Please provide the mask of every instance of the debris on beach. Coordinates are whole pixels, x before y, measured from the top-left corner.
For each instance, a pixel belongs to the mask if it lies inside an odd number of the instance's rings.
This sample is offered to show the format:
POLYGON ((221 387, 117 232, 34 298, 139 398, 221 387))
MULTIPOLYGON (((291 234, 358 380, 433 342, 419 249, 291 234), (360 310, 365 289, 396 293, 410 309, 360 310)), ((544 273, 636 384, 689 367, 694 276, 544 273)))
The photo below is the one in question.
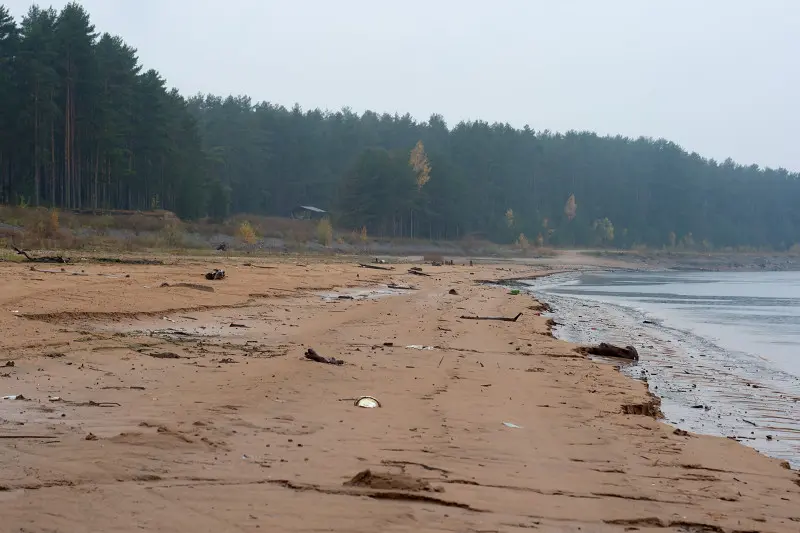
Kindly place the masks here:
POLYGON ((221 280, 225 278, 225 271, 220 269, 213 269, 213 270, 207 273, 206 272, 205 278, 208 280, 221 280))
POLYGON ((22 395, 7 395, 2 397, 3 400, 26 400, 26 398, 22 395))
POLYGON ((511 289, 508 294, 511 295, 518 295, 520 294, 520 290, 518 289, 511 289))
POLYGON ((160 285, 161 288, 180 287, 203 291, 208 292, 215 292, 215 289, 212 287, 200 284, 190 283, 183 283, 185 282, 177 283, 171 283, 165 282, 160 285))
POLYGON ((651 399, 647 402, 626 404, 622 405, 621 408, 623 414, 645 416, 655 418, 663 418, 663 414, 660 409, 661 401, 658 397, 651 395, 651 399))
POLYGON ((503 422, 503 425, 510 428, 518 429, 522 429, 522 426, 509 422, 503 422))
POLYGON ((592 355, 605 357, 618 358, 636 361, 639 361, 639 355, 637 349, 634 347, 629 345, 623 348, 606 343, 600 343, 599 345, 595 346, 582 347, 578 349, 579 353, 582 353, 586 355, 592 355))
POLYGON ((414 286, 408 285, 401 285, 394 283, 390 283, 386 286, 390 289, 399 290, 418 290, 418 288, 414 286))
POLYGON ((343 365, 345 361, 337 359, 333 357, 328 358, 324 357, 319 354, 312 348, 308 348, 305 353, 305 358, 316 362, 334 365, 343 365))
POLYGON ((413 267, 408 270, 409 275, 410 274, 421 276, 430 277, 430 274, 423 272, 421 268, 419 267, 413 267))
POLYGON ((250 328, 247 325, 239 323, 231 323, 229 326, 229 327, 234 328, 250 328))
POLYGON ((388 266, 383 266, 375 265, 371 264, 359 263, 359 267, 363 268, 381 270, 387 271, 394 270, 394 267, 388 266))
POLYGON ((33 272, 41 273, 58 274, 65 274, 75 276, 82 276, 87 277, 90 275, 82 271, 79 272, 75 271, 68 271, 63 268, 59 270, 47 269, 38 269, 32 265, 29 269, 33 272))
POLYGON ((552 312, 552 309, 550 305, 546 303, 542 302, 538 302, 534 305, 528 306, 528 309, 537 312, 541 313, 546 312, 552 312))
POLYGON ((448 293, 450 295, 458 295, 458 291, 457 293, 456 289, 450 289, 448 293))
POLYGON ((430 351, 435 349, 435 347, 433 346, 421 345, 409 345, 405 348, 427 351, 430 351))
POLYGON ((381 406, 380 402, 375 398, 371 396, 361 396, 355 400, 354 405, 358 407, 365 408, 380 408, 381 406))
POLYGON ((469 316, 463 315, 460 317, 461 319, 476 320, 491 320, 498 321, 515 322, 524 314, 520 312, 514 317, 490 316, 469 316))
POLYGON ((155 352, 151 353, 144 354, 151 357, 161 359, 180 359, 181 356, 173 352, 155 352))
POLYGON ((139 265, 164 265, 164 262, 160 260, 150 259, 129 259, 113 257, 93 257, 91 258, 81 258, 82 261, 89 261, 97 263, 112 264, 139 265))
POLYGON ((415 492, 420 491, 430 491, 441 492, 441 489, 433 489, 428 481, 421 479, 413 478, 404 474, 382 473, 372 471, 368 469, 358 473, 351 479, 343 484, 346 486, 368 488, 382 490, 398 490, 415 492))

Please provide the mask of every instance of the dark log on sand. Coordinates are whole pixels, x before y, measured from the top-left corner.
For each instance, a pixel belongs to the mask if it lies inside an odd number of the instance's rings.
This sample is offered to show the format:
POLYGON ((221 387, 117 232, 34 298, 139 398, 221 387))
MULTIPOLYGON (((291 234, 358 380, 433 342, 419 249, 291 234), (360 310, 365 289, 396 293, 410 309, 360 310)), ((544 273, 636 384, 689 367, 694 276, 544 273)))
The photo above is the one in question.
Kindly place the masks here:
POLYGON ((312 348, 308 348, 305 353, 305 357, 310 360, 317 362, 328 364, 337 365, 343 365, 345 361, 337 359, 333 357, 327 358, 320 355, 312 348))
POLYGON ((635 347, 629 345, 623 348, 606 343, 600 343, 598 346, 582 347, 577 350, 581 353, 605 357, 619 358, 636 361, 639 361, 639 354, 635 347))
POLYGON ((387 266, 383 266, 367 264, 359 263, 359 266, 362 268, 374 269, 379 270, 389 271, 394 270, 394 267, 387 266))
POLYGON ((460 319, 477 320, 491 320, 498 321, 515 322, 521 317, 523 313, 519 312, 514 318, 509 317, 487 316, 461 316, 460 319))

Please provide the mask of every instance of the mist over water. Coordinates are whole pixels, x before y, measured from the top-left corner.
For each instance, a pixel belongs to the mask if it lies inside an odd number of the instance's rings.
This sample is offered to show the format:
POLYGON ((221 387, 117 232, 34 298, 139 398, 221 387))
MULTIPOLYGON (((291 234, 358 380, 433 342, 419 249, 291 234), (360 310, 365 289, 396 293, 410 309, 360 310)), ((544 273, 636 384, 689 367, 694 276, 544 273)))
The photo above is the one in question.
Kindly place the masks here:
POLYGON ((663 272, 659 273, 598 272, 554 276, 528 283, 529 290, 539 298, 553 305, 556 319, 562 325, 554 332, 561 338, 581 343, 609 342, 622 345, 633 344, 640 351, 640 364, 625 367, 623 371, 636 378, 646 379, 652 392, 660 396, 667 421, 689 431, 732 437, 765 453, 800 465, 800 272, 712 273, 663 272))

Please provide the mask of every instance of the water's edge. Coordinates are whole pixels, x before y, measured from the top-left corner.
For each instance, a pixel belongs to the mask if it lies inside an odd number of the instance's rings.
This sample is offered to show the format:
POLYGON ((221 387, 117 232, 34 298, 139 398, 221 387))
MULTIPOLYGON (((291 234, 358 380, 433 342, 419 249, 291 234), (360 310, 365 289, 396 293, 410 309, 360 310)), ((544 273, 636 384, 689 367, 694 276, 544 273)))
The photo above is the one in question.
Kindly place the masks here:
POLYGON ((515 287, 550 305, 553 317, 558 324, 552 333, 558 338, 580 344, 607 342, 620 345, 632 344, 639 350, 641 359, 637 365, 620 365, 623 373, 646 382, 651 392, 661 398, 665 422, 691 432, 732 438, 770 456, 789 461, 795 468, 800 467, 800 380, 768 365, 764 361, 749 354, 724 350, 709 340, 654 320, 632 306, 619 305, 574 295, 554 294, 547 289, 574 282, 581 273, 565 273, 515 283, 515 287))

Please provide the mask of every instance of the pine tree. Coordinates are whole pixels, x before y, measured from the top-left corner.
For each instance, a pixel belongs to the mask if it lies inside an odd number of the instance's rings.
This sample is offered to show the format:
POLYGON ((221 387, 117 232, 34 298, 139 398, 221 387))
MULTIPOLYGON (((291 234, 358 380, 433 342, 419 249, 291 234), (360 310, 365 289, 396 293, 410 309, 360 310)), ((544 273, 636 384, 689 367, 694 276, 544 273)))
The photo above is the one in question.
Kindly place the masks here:
POLYGON ((18 147, 18 141, 17 137, 19 118, 17 111, 20 105, 19 70, 19 64, 17 60, 20 40, 18 26, 5 6, 0 5, 0 202, 11 202, 20 184, 12 180, 12 173, 15 169, 15 154, 18 147))

